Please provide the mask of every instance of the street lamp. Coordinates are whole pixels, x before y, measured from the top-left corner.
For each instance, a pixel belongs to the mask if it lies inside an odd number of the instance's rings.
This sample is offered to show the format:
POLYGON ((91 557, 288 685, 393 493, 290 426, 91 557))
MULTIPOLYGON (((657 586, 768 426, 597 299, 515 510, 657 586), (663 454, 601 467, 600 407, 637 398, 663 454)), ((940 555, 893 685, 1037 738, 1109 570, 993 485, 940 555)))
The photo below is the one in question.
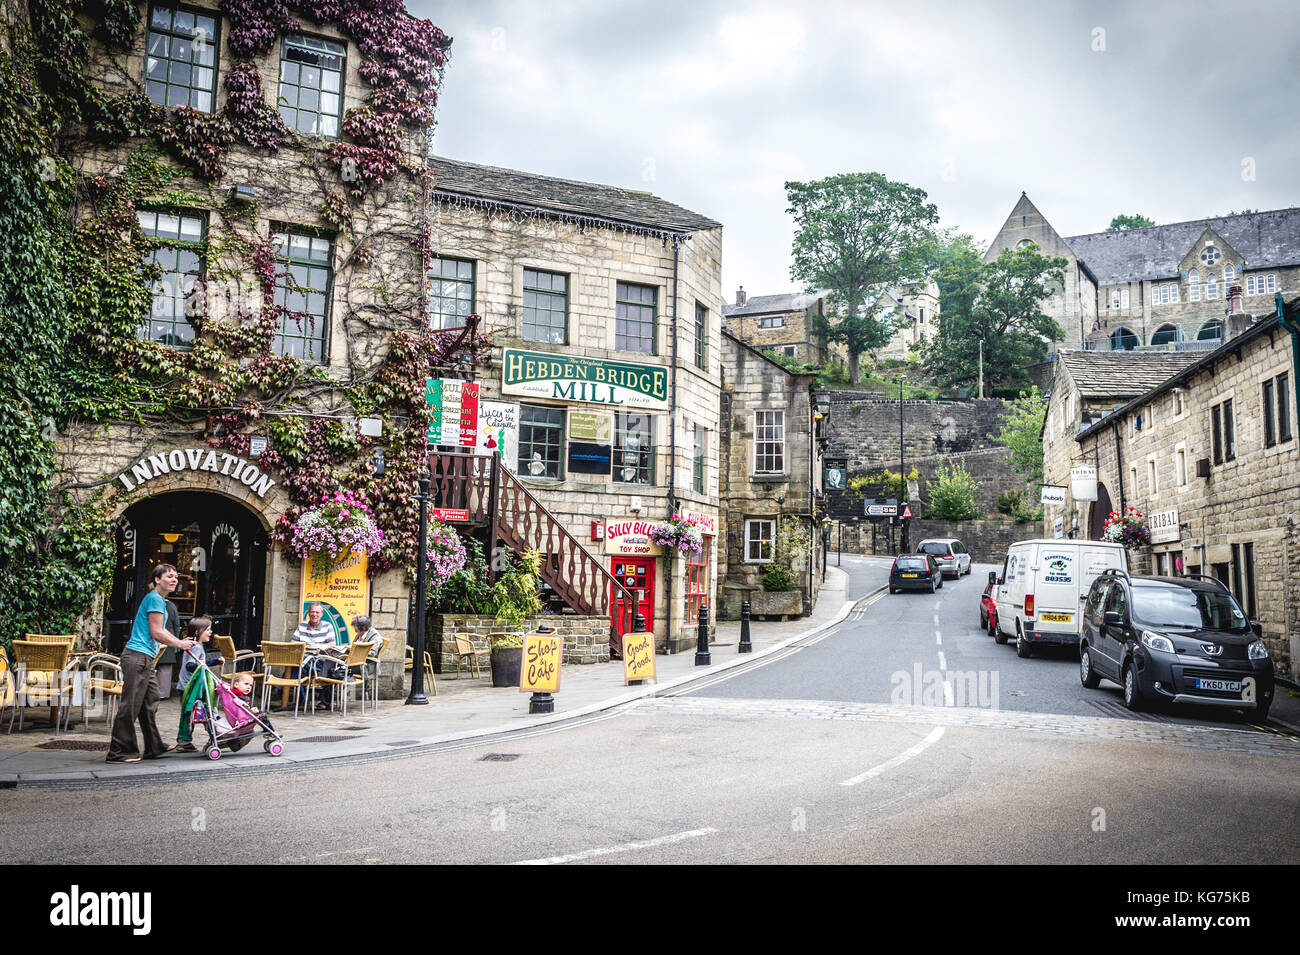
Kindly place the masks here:
POLYGON ((416 590, 415 641, 410 689, 405 705, 428 705, 424 690, 425 613, 428 551, 427 526, 430 480, 427 453, 421 468, 419 483, 419 521, 416 590))

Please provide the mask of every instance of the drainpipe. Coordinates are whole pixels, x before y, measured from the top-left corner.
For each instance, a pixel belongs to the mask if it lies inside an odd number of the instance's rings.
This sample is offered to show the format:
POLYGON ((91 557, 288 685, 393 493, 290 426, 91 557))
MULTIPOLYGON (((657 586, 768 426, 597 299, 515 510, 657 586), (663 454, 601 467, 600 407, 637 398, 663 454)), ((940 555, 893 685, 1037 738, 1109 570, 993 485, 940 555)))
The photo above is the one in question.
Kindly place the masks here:
POLYGON ((1278 292, 1275 297, 1276 314, 1282 327, 1288 331, 1291 336, 1293 349, 1293 366, 1292 381, 1296 399, 1296 403, 1293 407, 1297 410, 1292 414, 1300 414, 1300 327, 1294 319, 1287 316, 1282 294, 1278 292))
POLYGON ((1115 440, 1116 449, 1117 476, 1119 495, 1119 513, 1123 516, 1126 504, 1124 486, 1122 453, 1121 438, 1117 420, 1112 423, 1112 428, 1115 440))
POLYGON ((677 507, 675 492, 676 454, 676 430, 678 339, 678 297, 680 236, 674 235, 672 239, 674 251, 671 336, 671 366, 669 432, 670 448, 668 475, 667 516, 671 518, 677 507))
POLYGON ((810 614, 814 603, 815 576, 814 571, 814 556, 818 542, 815 508, 815 468, 817 412, 816 391, 816 384, 812 383, 808 388, 809 406, 809 462, 808 485, 808 509, 810 544, 808 555, 808 597, 810 614))
MULTIPOLYGON (((677 510, 677 502, 675 494, 676 452, 677 367, 678 361, 678 293, 680 248, 681 236, 675 234, 672 238, 674 253, 672 299, 671 352, 669 430, 670 448, 668 474, 667 517, 671 518, 677 510)), ((665 586, 665 611, 663 616, 668 653, 673 653, 671 621, 673 587, 672 570, 673 559, 671 553, 666 561, 665 586)), ((690 621, 684 621, 684 626, 690 626, 690 621)))

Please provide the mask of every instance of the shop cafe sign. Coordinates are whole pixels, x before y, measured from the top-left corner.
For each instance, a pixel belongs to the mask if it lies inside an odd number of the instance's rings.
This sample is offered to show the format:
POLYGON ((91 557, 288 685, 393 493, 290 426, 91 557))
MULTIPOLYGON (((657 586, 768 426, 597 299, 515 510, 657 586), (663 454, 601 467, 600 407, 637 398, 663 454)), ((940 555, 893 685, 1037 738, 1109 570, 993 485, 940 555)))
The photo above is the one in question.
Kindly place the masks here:
POLYGON ((1044 505, 1051 504, 1055 505, 1064 504, 1066 500, 1066 488, 1062 486, 1043 485, 1041 489, 1040 499, 1040 503, 1044 505))
POLYGON ((259 498, 264 499, 268 490, 277 484, 272 478, 261 472, 257 466, 234 455, 205 448, 186 448, 150 455, 140 460, 118 476, 117 480, 121 482, 127 491, 131 491, 164 474, 172 473, 205 471, 224 475, 250 488, 259 498))
POLYGON ((505 348, 503 356, 502 393, 657 410, 668 410, 668 370, 661 366, 585 358, 554 353, 534 352, 505 348))

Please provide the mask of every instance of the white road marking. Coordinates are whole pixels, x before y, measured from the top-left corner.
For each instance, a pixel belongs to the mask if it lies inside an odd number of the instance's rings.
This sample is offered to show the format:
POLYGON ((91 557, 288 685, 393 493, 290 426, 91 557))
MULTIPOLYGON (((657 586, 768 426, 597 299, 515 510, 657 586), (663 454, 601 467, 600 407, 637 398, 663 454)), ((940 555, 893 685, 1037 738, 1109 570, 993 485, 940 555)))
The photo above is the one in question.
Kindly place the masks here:
POLYGON ((519 861, 515 865, 549 865, 564 864, 580 860, 659 846, 697 838, 717 832, 715 828, 709 827, 674 834, 653 839, 596 848, 566 855, 519 861))
POLYGON ((941 671, 946 671, 947 669, 945 657, 943 652, 939 650, 938 655, 939 663, 939 667, 941 671))
POLYGON ((905 762, 918 755, 942 737, 945 731, 945 727, 939 726, 934 728, 926 738, 902 753, 881 764, 840 784, 844 786, 854 786, 864 781, 875 777, 905 762))
POLYGON ((936 642, 937 646, 942 644, 941 632, 937 630, 935 632, 936 642))
POLYGON ((938 614, 936 613, 933 618, 933 622, 937 627, 940 623, 940 619, 938 614))

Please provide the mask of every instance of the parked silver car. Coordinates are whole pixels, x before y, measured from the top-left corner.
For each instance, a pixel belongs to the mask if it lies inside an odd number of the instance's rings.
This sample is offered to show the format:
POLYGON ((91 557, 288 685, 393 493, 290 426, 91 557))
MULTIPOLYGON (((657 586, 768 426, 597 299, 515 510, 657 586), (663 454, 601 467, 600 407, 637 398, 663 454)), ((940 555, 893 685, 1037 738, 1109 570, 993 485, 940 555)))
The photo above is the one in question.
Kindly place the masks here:
POLYGON ((917 552, 930 554, 936 559, 944 575, 955 578, 971 573, 972 556, 958 539, 928 539, 920 542, 917 547, 917 552))

